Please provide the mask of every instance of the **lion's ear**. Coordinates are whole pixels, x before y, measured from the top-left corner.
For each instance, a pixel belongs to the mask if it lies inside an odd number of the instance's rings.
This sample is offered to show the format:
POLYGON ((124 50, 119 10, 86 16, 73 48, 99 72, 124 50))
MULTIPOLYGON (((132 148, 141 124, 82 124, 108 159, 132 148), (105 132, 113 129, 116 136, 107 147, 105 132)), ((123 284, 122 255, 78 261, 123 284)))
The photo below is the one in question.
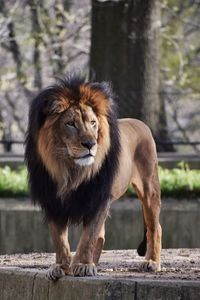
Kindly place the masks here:
POLYGON ((106 98, 112 102, 113 97, 113 93, 112 84, 110 82, 106 82, 105 81, 101 82, 96 82, 90 83, 90 87, 95 90, 99 91, 105 94, 106 98))
POLYGON ((54 98, 54 101, 51 106, 50 113, 53 114, 59 114, 65 111, 69 108, 69 103, 70 103, 68 99, 66 97, 59 95, 58 94, 55 100, 54 98))
POLYGON ((43 105, 41 105, 41 109, 43 114, 46 116, 54 114, 58 114, 68 109, 69 105, 69 101, 67 97, 63 92, 62 90, 56 87, 50 87, 43 91, 39 96, 43 105))

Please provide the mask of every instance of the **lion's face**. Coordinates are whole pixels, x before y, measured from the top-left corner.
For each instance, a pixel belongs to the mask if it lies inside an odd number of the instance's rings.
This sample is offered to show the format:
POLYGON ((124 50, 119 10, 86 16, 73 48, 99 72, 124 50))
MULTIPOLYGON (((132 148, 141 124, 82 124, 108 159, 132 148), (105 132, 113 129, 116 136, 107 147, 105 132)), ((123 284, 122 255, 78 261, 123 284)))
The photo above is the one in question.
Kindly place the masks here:
POLYGON ((100 169, 110 148, 110 132, 108 118, 111 102, 102 91, 87 84, 79 85, 79 92, 75 93, 74 91, 64 87, 60 88, 53 88, 50 95, 46 96, 43 101, 47 101, 44 106, 43 110, 46 119, 39 130, 37 142, 37 151, 44 165, 53 178, 58 182, 59 186, 63 186, 69 190, 75 188, 82 182, 87 180, 96 174, 100 169))
POLYGON ((93 111, 92 108, 86 105, 82 105, 81 107, 71 107, 66 111, 62 114, 59 120, 58 134, 63 144, 67 151, 69 157, 78 165, 83 166, 90 165, 94 163, 97 151, 98 145, 98 136, 99 122, 97 117, 93 111))

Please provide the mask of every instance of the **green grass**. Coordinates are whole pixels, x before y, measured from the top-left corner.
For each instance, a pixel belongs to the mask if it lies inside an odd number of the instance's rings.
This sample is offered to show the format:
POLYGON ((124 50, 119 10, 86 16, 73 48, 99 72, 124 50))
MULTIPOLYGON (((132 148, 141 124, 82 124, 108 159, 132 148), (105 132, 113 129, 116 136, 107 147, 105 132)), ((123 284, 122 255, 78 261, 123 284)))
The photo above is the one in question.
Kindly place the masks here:
MULTIPOLYGON (((161 189, 162 196, 181 198, 191 198, 200 197, 200 170, 190 170, 186 163, 181 162, 178 166, 177 168, 171 169, 166 169, 159 167, 159 177, 161 189)), ((134 191, 132 187, 129 187, 129 188, 126 195, 131 196, 135 195, 134 191)))
MULTIPOLYGON (((170 170, 159 167, 159 174, 160 182, 161 186, 162 196, 180 197, 189 198, 196 197, 200 197, 200 170, 190 170, 187 165, 183 163, 178 166, 180 167, 170 170)), ((25 167, 22 167, 17 170, 13 170, 7 166, 0 169, 0 197, 28 196, 27 171, 25 167)), ((127 196, 133 196, 135 191, 130 187, 127 192, 127 196)))
POLYGON ((25 167, 22 167, 17 170, 13 170, 9 167, 7 166, 3 168, 0 168, 0 197, 6 197, 23 196, 27 196, 28 194, 27 175, 27 171, 25 167))
POLYGON ((159 168, 159 175, 161 187, 162 194, 166 196, 185 197, 196 197, 200 196, 200 170, 190 170, 186 165, 185 167, 173 169, 172 170, 159 168))

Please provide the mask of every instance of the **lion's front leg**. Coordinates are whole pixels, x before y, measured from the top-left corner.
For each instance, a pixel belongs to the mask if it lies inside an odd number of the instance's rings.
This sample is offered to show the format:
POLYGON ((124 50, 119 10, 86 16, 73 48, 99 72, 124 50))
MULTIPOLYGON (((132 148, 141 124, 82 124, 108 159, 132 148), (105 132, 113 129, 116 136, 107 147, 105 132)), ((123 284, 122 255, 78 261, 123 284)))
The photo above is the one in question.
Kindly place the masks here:
POLYGON ((69 247, 68 236, 68 230, 67 226, 66 226, 62 228, 58 226, 54 223, 50 223, 49 226, 50 231, 53 242, 55 247, 56 253, 56 263, 51 266, 48 271, 47 276, 49 279, 56 280, 60 278, 65 275, 69 274, 71 260, 70 245, 69 247))
POLYGON ((83 230, 82 235, 77 248, 76 253, 72 261, 71 267, 71 271, 74 276, 94 276, 98 273, 97 272, 96 266, 94 262, 94 255, 96 248, 97 241, 103 225, 105 221, 107 214, 107 208, 104 208, 103 211, 99 212, 97 216, 95 217, 93 221, 83 227, 83 230))

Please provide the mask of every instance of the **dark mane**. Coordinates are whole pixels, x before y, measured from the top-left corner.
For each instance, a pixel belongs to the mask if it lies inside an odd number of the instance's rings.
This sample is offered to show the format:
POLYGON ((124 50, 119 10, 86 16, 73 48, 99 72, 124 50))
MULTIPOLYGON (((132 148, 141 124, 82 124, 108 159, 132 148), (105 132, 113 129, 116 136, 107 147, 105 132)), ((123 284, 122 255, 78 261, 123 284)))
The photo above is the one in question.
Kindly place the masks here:
POLYGON ((75 73, 70 73, 63 77, 57 77, 56 84, 53 86, 51 86, 55 89, 58 89, 63 90, 67 88, 68 89, 72 91, 72 93, 78 97, 80 96, 80 92, 79 89, 80 85, 84 84, 85 83, 85 79, 83 75, 75 73))
POLYGON ((65 196, 65 200, 57 196, 57 183, 51 177, 37 152, 37 139, 39 131, 48 115, 48 109, 52 104, 52 96, 57 89, 62 89, 66 88, 71 89, 78 94, 80 93, 79 89, 80 85, 84 82, 82 78, 74 76, 68 76, 67 78, 59 80, 58 84, 42 91, 33 101, 30 108, 29 119, 29 123, 26 140, 25 158, 28 168, 31 197, 33 201, 41 206, 47 220, 52 221, 61 226, 68 224, 66 223, 78 224, 82 222, 86 224, 92 221, 102 206, 106 205, 111 196, 111 191, 113 180, 117 170, 118 164, 118 158, 120 149, 119 134, 117 122, 116 107, 113 101, 113 94, 110 85, 103 83, 84 83, 92 89, 100 91, 104 94, 108 101, 113 102, 108 112, 107 117, 109 125, 111 146, 106 156, 98 173, 91 179, 80 184, 76 190, 65 196))

